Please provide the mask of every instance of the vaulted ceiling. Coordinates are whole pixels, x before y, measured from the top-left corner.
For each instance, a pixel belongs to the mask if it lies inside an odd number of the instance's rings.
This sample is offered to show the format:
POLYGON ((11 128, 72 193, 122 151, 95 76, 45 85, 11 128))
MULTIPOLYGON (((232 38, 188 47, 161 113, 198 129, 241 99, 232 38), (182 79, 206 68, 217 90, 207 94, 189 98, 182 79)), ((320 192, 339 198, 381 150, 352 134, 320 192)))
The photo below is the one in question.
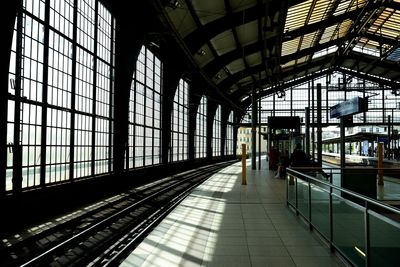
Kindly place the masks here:
POLYGON ((400 0, 282 0, 278 1, 268 0, 165 0, 163 12, 168 19, 170 26, 178 35, 184 48, 192 58, 207 79, 226 95, 236 102, 244 101, 254 87, 261 88, 264 94, 273 93, 276 88, 284 88, 288 85, 292 86, 313 76, 340 69, 356 75, 395 84, 400 81, 400 0))
MULTIPOLYGON (((383 84, 400 88, 400 0, 178 0, 148 0, 155 6, 162 25, 149 34, 159 35, 158 39, 171 38, 171 32, 181 50, 195 68, 188 68, 188 72, 197 73, 217 92, 236 106, 248 106, 248 97, 254 88, 262 95, 267 95, 334 71, 339 71, 358 77, 376 81, 383 84)), ((124 1, 104 0, 117 10, 123 10, 129 13, 130 9, 135 7, 134 3, 124 1)), ((170 46, 170 41, 163 43, 170 46)))

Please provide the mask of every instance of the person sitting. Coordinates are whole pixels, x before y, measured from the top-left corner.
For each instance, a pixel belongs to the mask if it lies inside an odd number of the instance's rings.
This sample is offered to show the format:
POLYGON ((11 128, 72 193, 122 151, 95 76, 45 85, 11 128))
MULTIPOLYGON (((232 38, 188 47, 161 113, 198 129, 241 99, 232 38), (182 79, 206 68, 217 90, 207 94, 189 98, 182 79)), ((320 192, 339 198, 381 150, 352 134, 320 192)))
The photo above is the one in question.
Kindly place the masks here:
POLYGON ((286 173, 286 167, 287 169, 289 162, 288 153, 289 155, 289 153, 286 149, 285 153, 282 153, 279 158, 278 168, 277 172, 275 176, 275 178, 284 178, 286 173))

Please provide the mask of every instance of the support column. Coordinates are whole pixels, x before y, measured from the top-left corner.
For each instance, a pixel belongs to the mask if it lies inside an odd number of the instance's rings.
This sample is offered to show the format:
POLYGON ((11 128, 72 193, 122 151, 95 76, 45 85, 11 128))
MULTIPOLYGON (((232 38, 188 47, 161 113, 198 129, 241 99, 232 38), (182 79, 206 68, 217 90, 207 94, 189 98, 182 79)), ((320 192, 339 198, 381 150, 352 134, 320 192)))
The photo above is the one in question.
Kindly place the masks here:
POLYGON ((305 151, 308 157, 310 154, 310 109, 311 108, 307 107, 305 109, 305 151))
POLYGON ((201 96, 198 96, 192 92, 196 91, 192 84, 191 86, 190 84, 189 97, 189 103, 194 103, 190 105, 189 106, 189 121, 188 123, 189 129, 188 146, 189 144, 188 151, 188 159, 193 162, 195 158, 195 139, 196 127, 197 127, 196 123, 196 119, 197 111, 200 105, 201 96))
POLYGON ((13 148, 13 145, 7 137, 7 125, 8 105, 8 91, 7 89, 9 85, 9 66, 11 54, 10 52, 12 48, 12 43, 14 32, 15 18, 22 1, 8 1, 7 5, 3 5, 2 10, 3 10, 2 15, 3 27, 2 29, 3 49, 1 49, 1 55, 3 67, 2 69, 8 71, 2 71, 0 75, 2 83, 2 90, 0 90, 0 177, 2 177, 0 184, 0 196, 5 195, 6 187, 6 179, 7 157, 14 157, 11 152, 13 148), (10 144, 7 144, 7 140, 10 144))
POLYGON ((246 179, 247 175, 246 177, 246 144, 242 144, 242 185, 246 185, 247 184, 246 179))
MULTIPOLYGON (((345 118, 343 117, 341 117, 340 120, 340 168, 345 168, 345 125, 344 127, 345 122, 345 118)), ((344 171, 340 172, 343 173, 343 172, 344 171)))
POLYGON ((378 185, 384 185, 383 174, 383 143, 379 142, 378 145, 377 150, 378 168, 378 185))
MULTIPOLYGON (((366 99, 366 83, 364 78, 363 80, 363 91, 362 89, 363 93, 363 99, 366 99)), ((366 123, 366 112, 364 109, 363 116, 363 123, 366 123)))
POLYGON ((17 28, 16 49, 15 78, 15 83, 14 87, 15 91, 14 112, 14 125, 13 140, 14 140, 12 152, 13 160, 13 172, 12 185, 13 193, 16 194, 20 193, 22 186, 22 148, 20 140, 21 122, 21 108, 24 105, 21 103, 22 91, 22 52, 22 47, 23 19, 22 10, 17 15, 17 28))
POLYGON ((257 115, 257 103, 256 98, 255 89, 253 86, 252 93, 252 130, 251 128, 252 134, 251 142, 252 148, 251 146, 252 156, 252 169, 255 170, 256 168, 256 135, 257 115))
POLYGON ((322 166, 322 120, 322 109, 321 104, 322 100, 321 93, 321 85, 319 82, 317 85, 317 145, 317 161, 320 166, 322 166))
POLYGON ((261 153, 262 149, 261 140, 262 140, 261 135, 261 97, 259 97, 258 100, 258 122, 259 142, 258 146, 259 154, 259 160, 258 167, 259 165, 259 170, 261 170, 261 153))
POLYGON ((387 157, 390 161, 391 157, 391 127, 392 129, 391 115, 388 115, 388 123, 387 127, 388 131, 388 145, 387 149, 388 149, 387 153, 387 157))
POLYGON ((312 95, 311 112, 311 150, 312 159, 315 160, 315 99, 314 80, 312 80, 311 95, 312 95))
MULTIPOLYGON (((115 45, 115 68, 114 101, 119 104, 114 105, 114 124, 113 147, 113 169, 116 174, 121 174, 124 170, 124 159, 127 152, 128 144, 128 123, 130 91, 132 83, 132 79, 136 64, 135 64, 147 31, 147 26, 143 27, 139 27, 133 31, 129 25, 138 22, 137 17, 127 13, 129 9, 121 14, 121 18, 116 26, 115 39, 118 40, 115 45), (131 34, 136 38, 131 38, 131 34)), ((142 21, 143 25, 147 25, 147 21, 142 21)), ((141 8, 145 8, 141 5, 140 3, 141 8)))

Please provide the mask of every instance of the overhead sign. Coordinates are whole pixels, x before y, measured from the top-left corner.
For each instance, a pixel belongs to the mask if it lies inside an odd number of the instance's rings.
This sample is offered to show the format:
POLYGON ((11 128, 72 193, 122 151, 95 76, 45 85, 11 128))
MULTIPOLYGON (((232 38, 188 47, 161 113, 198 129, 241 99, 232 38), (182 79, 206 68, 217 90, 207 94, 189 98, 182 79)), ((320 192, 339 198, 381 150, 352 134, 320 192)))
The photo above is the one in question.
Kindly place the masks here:
POLYGON ((269 116, 268 119, 268 127, 271 129, 294 129, 294 131, 300 132, 300 117, 296 116, 269 116))
POLYGON ((385 144, 388 144, 389 141, 387 137, 378 137, 378 142, 381 142, 385 144))
POLYGON ((356 114, 362 112, 367 111, 368 102, 367 99, 365 99, 360 97, 356 97, 351 99, 344 102, 338 104, 330 108, 330 118, 339 118, 345 116, 356 114))

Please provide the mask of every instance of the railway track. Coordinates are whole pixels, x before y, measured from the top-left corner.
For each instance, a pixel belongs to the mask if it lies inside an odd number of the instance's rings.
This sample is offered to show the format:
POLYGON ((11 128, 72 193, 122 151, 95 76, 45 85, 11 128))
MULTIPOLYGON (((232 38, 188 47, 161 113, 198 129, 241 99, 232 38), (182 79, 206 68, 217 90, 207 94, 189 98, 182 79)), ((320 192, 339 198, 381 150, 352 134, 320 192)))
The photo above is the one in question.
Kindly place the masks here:
POLYGON ((13 243, 0 249, 0 266, 115 266, 128 255, 153 227, 196 187, 213 174, 235 161, 231 161, 202 167, 163 179, 159 182, 137 189, 133 189, 116 197, 111 198, 99 205, 93 205, 90 210, 76 216, 65 222, 13 243))

